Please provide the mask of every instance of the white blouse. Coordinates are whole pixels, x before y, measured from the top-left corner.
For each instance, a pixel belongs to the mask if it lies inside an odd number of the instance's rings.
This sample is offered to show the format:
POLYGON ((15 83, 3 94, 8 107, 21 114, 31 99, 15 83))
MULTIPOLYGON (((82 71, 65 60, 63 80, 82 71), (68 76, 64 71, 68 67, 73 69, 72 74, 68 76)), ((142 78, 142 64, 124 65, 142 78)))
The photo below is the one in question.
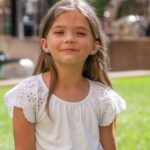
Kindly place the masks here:
POLYGON ((102 83, 89 80, 90 84, 89 94, 80 102, 69 102, 62 99, 53 94, 50 99, 49 107, 50 111, 51 119, 47 116, 45 109, 46 98, 47 100, 48 89, 44 82, 41 74, 29 77, 8 92, 5 96, 5 100, 8 107, 10 115, 13 116, 13 107, 15 106, 23 109, 23 112, 27 120, 32 123, 35 123, 36 145, 36 150, 103 150, 99 137, 99 126, 106 126, 110 124, 118 113, 126 109, 126 104, 124 100, 115 92, 110 88, 102 84, 102 83))

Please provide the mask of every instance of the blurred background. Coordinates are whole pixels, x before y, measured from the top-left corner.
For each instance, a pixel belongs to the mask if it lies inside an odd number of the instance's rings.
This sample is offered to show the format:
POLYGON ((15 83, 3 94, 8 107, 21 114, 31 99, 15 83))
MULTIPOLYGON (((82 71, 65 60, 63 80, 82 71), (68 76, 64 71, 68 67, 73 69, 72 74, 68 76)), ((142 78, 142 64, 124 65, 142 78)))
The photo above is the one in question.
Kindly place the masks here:
MULTIPOLYGON (((149 145, 150 137, 150 116, 149 118, 150 110, 149 108, 150 104, 150 0, 87 0, 95 7, 105 33, 108 39, 108 51, 110 58, 110 73, 112 80, 113 88, 127 101, 127 110, 117 117, 117 134, 118 150, 150 150, 150 143, 149 145)), ((8 112, 3 98, 5 93, 24 78, 31 75, 40 49, 38 36, 39 32, 39 25, 44 15, 52 4, 56 2, 56 0, 0 0, 0 136, 0 149, 5 150, 14 150, 12 121, 8 116, 8 112)))
MULTIPOLYGON (((150 0, 88 0, 95 8, 101 22, 104 30, 108 38, 108 42, 110 61, 110 72, 116 71, 145 70, 150 70, 150 60, 149 62, 150 54, 150 0)), ((39 38, 38 40, 39 25, 44 15, 47 11, 50 6, 58 0, 0 0, 0 79, 24 77, 31 75, 38 55, 39 47, 39 38)))

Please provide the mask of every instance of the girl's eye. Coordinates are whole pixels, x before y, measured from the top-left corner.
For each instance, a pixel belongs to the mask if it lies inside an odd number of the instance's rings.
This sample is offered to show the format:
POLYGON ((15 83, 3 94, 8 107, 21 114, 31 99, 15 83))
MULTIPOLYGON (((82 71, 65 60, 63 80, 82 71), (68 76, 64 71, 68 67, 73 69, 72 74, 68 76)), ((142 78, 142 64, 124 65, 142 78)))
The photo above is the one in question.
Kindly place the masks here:
POLYGON ((77 32, 77 35, 82 36, 86 36, 86 33, 82 32, 77 32))
POLYGON ((65 33, 62 31, 55 31, 54 34, 59 35, 63 35, 65 33))

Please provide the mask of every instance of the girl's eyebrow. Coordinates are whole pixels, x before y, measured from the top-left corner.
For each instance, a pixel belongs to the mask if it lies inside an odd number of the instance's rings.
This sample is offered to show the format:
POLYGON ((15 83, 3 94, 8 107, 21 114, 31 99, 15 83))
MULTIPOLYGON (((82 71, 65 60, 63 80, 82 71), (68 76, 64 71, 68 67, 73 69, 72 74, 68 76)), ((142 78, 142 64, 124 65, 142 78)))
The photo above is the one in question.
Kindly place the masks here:
POLYGON ((82 26, 79 26, 75 28, 83 30, 87 31, 90 30, 86 27, 82 26))
MULTIPOLYGON (((66 26, 61 25, 57 25, 51 28, 55 29, 60 28, 62 29, 67 28, 66 26)), ((79 29, 87 31, 90 30, 86 27, 82 26, 78 26, 74 28, 79 29)))
POLYGON ((61 25, 57 25, 51 28, 54 28, 52 29, 59 28, 64 28, 66 27, 61 25))

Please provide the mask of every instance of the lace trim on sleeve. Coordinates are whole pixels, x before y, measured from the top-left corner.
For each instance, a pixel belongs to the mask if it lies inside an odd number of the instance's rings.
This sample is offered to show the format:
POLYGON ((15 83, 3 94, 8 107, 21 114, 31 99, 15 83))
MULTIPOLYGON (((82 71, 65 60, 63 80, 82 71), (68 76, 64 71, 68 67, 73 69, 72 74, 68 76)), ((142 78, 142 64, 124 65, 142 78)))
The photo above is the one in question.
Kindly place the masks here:
POLYGON ((98 82, 95 82, 94 89, 95 96, 98 101, 99 105, 99 125, 102 126, 107 126, 115 119, 116 115, 125 110, 126 108, 126 104, 124 100, 114 91, 110 88, 105 85, 102 84, 98 82))
POLYGON ((23 102, 21 101, 23 100, 19 100, 11 99, 11 100, 10 102, 9 97, 5 97, 7 106, 8 108, 9 114, 12 118, 13 116, 13 111, 14 107, 22 108, 24 115, 27 120, 32 123, 35 123, 35 115, 32 109, 34 108, 30 108, 32 107, 28 105, 23 102))
POLYGON ((111 123, 112 123, 116 116, 116 115, 120 113, 126 109, 126 103, 116 92, 109 88, 105 88, 107 89, 103 89, 102 96, 104 98, 101 98, 100 107, 100 112, 99 125, 102 126, 107 126, 111 123))
POLYGON ((38 102, 37 103, 38 98, 37 100, 36 82, 35 82, 31 80, 28 80, 24 81, 20 84, 7 93, 5 96, 6 105, 8 106, 9 115, 12 117, 13 117, 13 111, 14 107, 17 107, 22 108, 24 114, 26 119, 30 122, 33 123, 35 123, 36 119, 36 106, 38 102))

